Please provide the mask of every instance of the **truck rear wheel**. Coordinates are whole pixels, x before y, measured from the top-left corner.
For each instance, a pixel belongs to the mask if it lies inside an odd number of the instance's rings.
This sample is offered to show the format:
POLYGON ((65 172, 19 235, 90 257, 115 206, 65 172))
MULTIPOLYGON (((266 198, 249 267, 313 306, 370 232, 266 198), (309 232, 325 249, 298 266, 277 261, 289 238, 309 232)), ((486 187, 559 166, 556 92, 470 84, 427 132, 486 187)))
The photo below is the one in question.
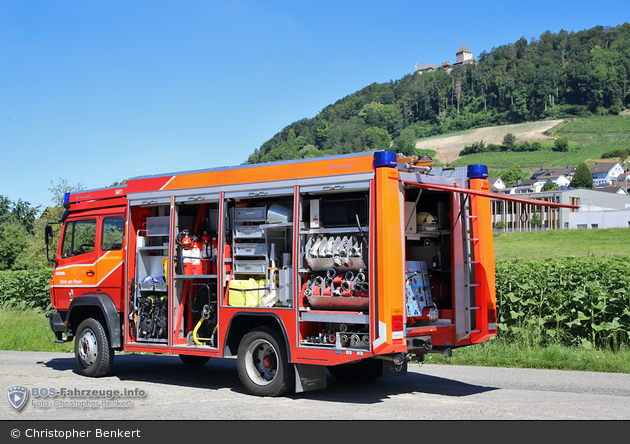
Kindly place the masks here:
POLYGON ((111 347, 104 326, 104 320, 93 318, 88 318, 81 322, 78 328, 75 343, 75 357, 80 373, 86 376, 93 377, 101 377, 107 375, 112 368, 114 356, 114 351, 111 347))
POLYGON ((245 388, 253 395, 267 397, 282 396, 295 387, 295 371, 293 367, 288 361, 286 348, 283 339, 272 329, 263 326, 252 330, 244 336, 239 346, 237 356, 237 366, 240 379, 245 388))

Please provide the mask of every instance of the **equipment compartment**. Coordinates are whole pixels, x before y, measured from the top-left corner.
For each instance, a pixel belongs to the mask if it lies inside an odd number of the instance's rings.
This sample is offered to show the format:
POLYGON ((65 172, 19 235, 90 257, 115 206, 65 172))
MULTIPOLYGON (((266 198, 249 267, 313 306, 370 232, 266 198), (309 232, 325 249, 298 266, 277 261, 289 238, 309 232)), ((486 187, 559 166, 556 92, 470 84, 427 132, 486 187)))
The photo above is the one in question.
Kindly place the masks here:
POLYGON ((300 319, 300 345, 307 346, 368 350, 370 341, 369 314, 371 301, 370 276, 369 270, 370 256, 369 189, 346 191, 341 183, 334 187, 326 187, 325 192, 310 191, 301 195, 301 213, 299 286, 301 310, 300 319))

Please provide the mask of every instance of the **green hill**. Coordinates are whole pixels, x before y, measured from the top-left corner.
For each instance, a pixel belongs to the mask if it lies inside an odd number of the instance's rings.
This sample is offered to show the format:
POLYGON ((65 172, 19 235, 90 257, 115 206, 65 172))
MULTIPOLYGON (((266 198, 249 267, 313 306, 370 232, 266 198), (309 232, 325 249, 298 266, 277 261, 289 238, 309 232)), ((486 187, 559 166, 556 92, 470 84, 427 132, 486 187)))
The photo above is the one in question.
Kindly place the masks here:
MULTIPOLYGON (((382 84, 374 83, 329 105, 314 117, 302 119, 287 126, 250 155, 246 163, 254 163, 348 153, 379 149, 388 149, 407 154, 417 154, 416 143, 430 137, 478 128, 552 119, 562 119, 617 115, 630 105, 630 23, 613 27, 600 26, 576 32, 561 30, 555 34, 549 31, 528 42, 525 38, 482 52, 475 62, 455 67, 449 72, 441 70, 421 74, 416 73, 382 84)), ((545 164, 576 162, 587 154, 575 149, 578 145, 584 148, 589 144, 588 137, 570 133, 564 127, 565 137, 573 139, 568 151, 574 157, 553 154, 550 143, 531 151, 531 144, 518 154, 525 159, 522 164, 540 167, 541 162, 545 164)), ((501 149, 493 146, 488 161, 497 164, 501 149)), ((611 139, 608 146, 616 146, 611 139)), ((597 157, 597 152, 587 158, 597 157)))
MULTIPOLYGON (((617 116, 587 117, 564 119, 545 132, 550 137, 543 137, 539 142, 540 148, 533 151, 507 150, 490 151, 462 156, 451 162, 452 167, 478 163, 487 165, 492 170, 502 170, 515 166, 525 171, 531 171, 541 168, 558 168, 570 165, 574 166, 583 161, 589 166, 597 161, 623 161, 630 150, 630 116, 624 115, 617 116), (553 140, 548 139, 553 136, 568 140, 568 146, 566 151, 556 151, 553 140)), ((501 134, 507 134, 505 129, 501 134)), ((499 126, 498 131, 503 128, 499 126)))

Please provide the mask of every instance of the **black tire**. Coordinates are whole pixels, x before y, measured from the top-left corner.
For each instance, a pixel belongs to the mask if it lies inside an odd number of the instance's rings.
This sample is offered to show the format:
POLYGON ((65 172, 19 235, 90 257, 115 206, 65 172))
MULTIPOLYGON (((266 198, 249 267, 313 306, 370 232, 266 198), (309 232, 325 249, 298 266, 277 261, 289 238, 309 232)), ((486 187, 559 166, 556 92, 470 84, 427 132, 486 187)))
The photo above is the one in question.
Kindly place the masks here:
POLYGON ((111 370, 113 364, 114 354, 114 350, 110 347, 110 343, 104 326, 105 324, 102 319, 94 318, 88 318, 81 322, 77 330, 75 341, 75 356, 78 368, 81 374, 91 377, 99 377, 106 376, 111 370))
POLYGON ((201 366, 206 364, 210 359, 211 358, 207 356, 191 355, 179 355, 180 358, 183 363, 189 366, 201 366))
POLYGON ((330 374, 338 381, 346 383, 364 383, 373 381, 379 379, 383 374, 383 364, 380 360, 367 358, 357 362, 326 367, 330 374))
POLYGON ((265 397, 274 397, 284 395, 295 388, 295 371, 293 365, 288 362, 287 352, 284 340, 272 329, 262 326, 252 330, 244 336, 239 346, 237 356, 237 365, 239 377, 244 387, 253 395, 265 397))

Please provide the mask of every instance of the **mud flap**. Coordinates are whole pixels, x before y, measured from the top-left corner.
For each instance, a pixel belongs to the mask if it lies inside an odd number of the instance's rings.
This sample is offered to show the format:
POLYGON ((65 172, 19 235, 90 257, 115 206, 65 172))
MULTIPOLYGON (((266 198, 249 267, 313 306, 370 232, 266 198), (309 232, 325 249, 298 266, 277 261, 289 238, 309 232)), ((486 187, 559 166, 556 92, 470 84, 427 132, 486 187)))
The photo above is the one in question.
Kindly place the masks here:
POLYGON ((294 364, 296 374, 295 383, 295 392, 297 393, 320 389, 325 389, 327 385, 326 367, 322 365, 300 364, 294 364))
POLYGON ((399 376, 403 376, 407 374, 407 362, 402 363, 404 364, 397 365, 393 362, 386 359, 382 360, 383 366, 383 371, 382 378, 392 377, 399 376))

